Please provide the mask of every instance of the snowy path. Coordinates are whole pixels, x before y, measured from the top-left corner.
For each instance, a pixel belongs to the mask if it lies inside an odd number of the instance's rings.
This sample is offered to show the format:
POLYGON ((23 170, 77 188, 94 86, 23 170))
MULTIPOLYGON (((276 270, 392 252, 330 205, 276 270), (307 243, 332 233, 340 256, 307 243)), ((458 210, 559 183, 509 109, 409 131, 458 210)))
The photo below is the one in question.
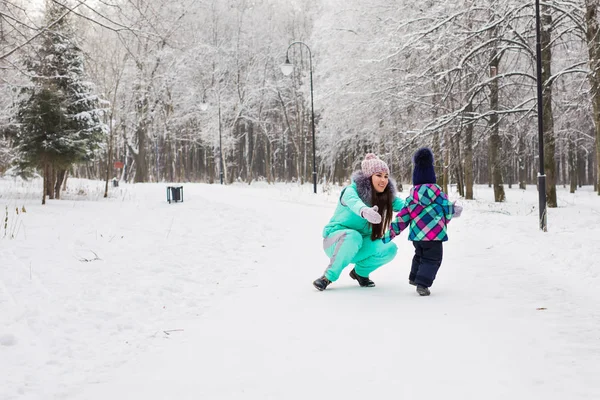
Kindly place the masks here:
MULTIPOLYGON (((103 259, 88 284, 94 295, 86 297, 75 286, 85 280, 74 268, 81 268, 80 261, 56 273, 70 279, 66 294, 42 276, 41 311, 51 311, 71 327, 71 334, 58 345, 39 344, 48 355, 40 357, 35 345, 27 362, 38 366, 30 371, 22 364, 13 375, 13 388, 18 379, 42 380, 43 384, 17 395, 8 391, 8 399, 50 398, 76 400, 125 399, 366 399, 411 399, 423 396, 434 399, 600 399, 600 305, 597 289, 600 279, 593 266, 600 253, 583 242, 570 221, 586 209, 584 220, 599 226, 600 216, 590 211, 595 205, 591 196, 583 197, 578 209, 557 209, 551 220, 556 230, 545 234, 536 231, 536 215, 520 199, 535 199, 535 193, 509 192, 509 204, 496 205, 481 201, 467 203, 462 219, 452 223, 444 261, 430 298, 420 298, 405 281, 413 250, 404 233, 398 241, 398 258, 372 275, 376 288, 360 288, 346 274, 327 291, 319 293, 309 283, 321 273, 327 261, 321 249, 320 230, 332 211, 335 193, 328 197, 275 189, 186 185, 186 203, 168 206, 147 200, 160 185, 136 186, 131 203, 107 202, 89 224, 109 236, 126 228, 125 237, 138 237, 117 249, 97 239, 91 240, 103 259), (105 215, 118 213, 120 221, 109 233, 105 215), (58 364, 51 371, 43 364, 58 357, 58 364), (122 280, 114 281, 116 269, 122 274, 122 280), (61 305, 68 296, 78 296, 61 305), (78 354, 61 355, 60 350, 78 354)), ((0 293, 12 293, 2 305, 13 307, 40 288, 4 274, 0 293)), ((22 262, 21 274, 27 274, 27 259, 15 249, 7 250, 22 262)), ((51 319, 31 314, 23 305, 21 311, 37 322, 51 319)), ((32 334, 38 342, 49 339, 36 329, 32 334)), ((87 211, 73 218, 84 218, 95 203, 86 203, 87 211)), ((19 346, 0 347, 1 352, 17 350, 19 346)), ((17 334, 21 342, 29 343, 24 335, 17 334)))

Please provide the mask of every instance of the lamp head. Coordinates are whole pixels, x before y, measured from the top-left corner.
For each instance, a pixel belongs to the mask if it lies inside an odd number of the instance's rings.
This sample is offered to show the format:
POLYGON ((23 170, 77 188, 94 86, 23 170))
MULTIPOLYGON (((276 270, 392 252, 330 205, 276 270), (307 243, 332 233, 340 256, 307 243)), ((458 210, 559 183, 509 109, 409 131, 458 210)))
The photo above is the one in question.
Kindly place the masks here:
POLYGON ((281 69, 282 73, 286 76, 289 76, 293 71, 293 66, 290 62, 288 57, 286 54, 286 59, 284 64, 281 65, 281 69))

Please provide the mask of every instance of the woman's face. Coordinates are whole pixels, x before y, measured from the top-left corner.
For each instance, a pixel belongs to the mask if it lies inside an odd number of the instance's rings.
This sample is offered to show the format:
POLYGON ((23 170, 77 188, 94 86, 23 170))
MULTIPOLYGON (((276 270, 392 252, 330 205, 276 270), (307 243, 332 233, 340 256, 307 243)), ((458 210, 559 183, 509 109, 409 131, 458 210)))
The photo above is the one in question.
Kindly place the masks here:
POLYGON ((388 184, 389 178, 388 174, 383 172, 381 172, 374 174, 371 178, 373 187, 374 187, 377 193, 382 193, 386 188, 388 184))

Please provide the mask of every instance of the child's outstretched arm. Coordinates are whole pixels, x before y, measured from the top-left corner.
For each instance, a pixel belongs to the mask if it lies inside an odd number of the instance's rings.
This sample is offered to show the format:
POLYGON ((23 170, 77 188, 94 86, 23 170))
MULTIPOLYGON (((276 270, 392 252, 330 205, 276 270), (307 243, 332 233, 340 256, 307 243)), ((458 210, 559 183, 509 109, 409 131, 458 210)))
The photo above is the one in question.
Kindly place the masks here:
POLYGON ((397 197, 393 200, 392 207, 393 211, 398 212, 403 208, 405 204, 405 200, 402 199, 398 197, 397 197))
POLYGON ((392 221, 389 228, 384 235, 382 239, 385 244, 391 241, 405 229, 409 226, 411 218, 409 208, 405 205, 396 216, 392 221))
POLYGON ((455 208, 454 203, 452 203, 444 192, 441 192, 439 196, 436 198, 436 202, 441 205, 444 215, 447 224, 451 219, 452 219, 455 214, 455 208))
POLYGON ((463 207, 455 202, 453 205, 454 211, 453 217, 456 218, 460 217, 460 216, 462 213, 463 207))

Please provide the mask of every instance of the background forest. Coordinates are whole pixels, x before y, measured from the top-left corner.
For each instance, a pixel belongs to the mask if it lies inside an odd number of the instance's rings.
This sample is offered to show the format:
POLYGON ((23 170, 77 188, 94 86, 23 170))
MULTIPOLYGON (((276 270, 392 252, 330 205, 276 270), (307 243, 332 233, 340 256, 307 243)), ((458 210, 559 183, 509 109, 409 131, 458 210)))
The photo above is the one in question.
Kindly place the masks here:
MULTIPOLYGON (((412 152, 419 146, 431 145, 437 157, 438 184, 456 184, 463 197, 473 198, 473 183, 493 184, 495 201, 504 201, 504 185, 535 186, 538 170, 535 9, 533 1, 511 0, 367 0, 0 0, 0 173, 37 173, 45 177, 44 197, 58 198, 66 176, 96 179, 120 179, 130 182, 218 182, 221 172, 225 183, 256 181, 311 182, 313 172, 311 113, 314 101, 317 181, 327 190, 328 184, 344 184, 366 152, 374 152, 387 161, 398 182, 410 182, 412 152), (304 41, 307 46, 291 46, 287 54, 295 69, 290 77, 282 74, 280 68, 293 41, 304 41), (114 168, 115 162, 123 162, 123 169, 114 168)), ((541 1, 545 160, 548 206, 556 207, 556 185, 569 185, 572 192, 582 185, 593 185, 598 192, 600 144, 600 43, 598 19, 600 0, 541 1)))

